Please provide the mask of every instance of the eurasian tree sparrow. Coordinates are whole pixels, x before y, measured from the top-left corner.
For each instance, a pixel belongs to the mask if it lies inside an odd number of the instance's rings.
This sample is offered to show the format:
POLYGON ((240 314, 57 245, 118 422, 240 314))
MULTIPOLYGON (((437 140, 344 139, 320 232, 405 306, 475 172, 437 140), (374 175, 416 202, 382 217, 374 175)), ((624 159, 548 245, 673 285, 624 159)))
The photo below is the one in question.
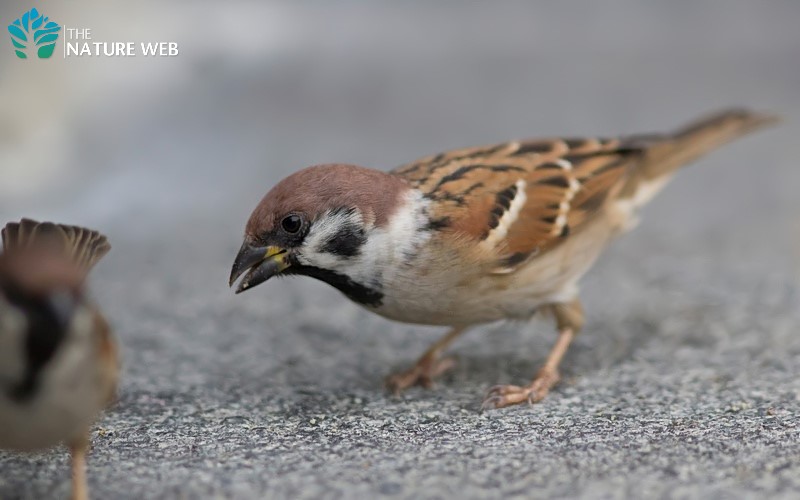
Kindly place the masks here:
POLYGON ((88 229, 23 219, 20 223, 9 223, 2 231, 4 251, 0 256, 0 447, 16 451, 42 450, 65 442, 72 452, 73 498, 83 500, 87 498, 85 456, 89 443, 90 428, 100 412, 112 401, 117 382, 118 368, 117 352, 108 323, 85 294, 84 283, 88 270, 111 249, 104 236, 88 229))
POLYGON ((387 378, 388 387, 397 392, 414 385, 430 386, 433 378, 454 365, 451 359, 441 357, 443 350, 469 326, 505 319, 526 319, 539 311, 553 314, 560 335, 543 366, 528 385, 500 385, 490 389, 483 407, 503 407, 524 402, 539 402, 559 380, 559 363, 585 321, 578 295, 578 283, 613 237, 632 227, 638 209, 655 195, 680 167, 728 141, 775 121, 775 117, 738 109, 724 111, 670 133, 603 139, 548 139, 519 141, 462 149, 430 156, 386 172, 345 164, 311 166, 280 181, 260 202, 247 222, 244 242, 234 262, 230 278, 231 285, 244 274, 236 293, 248 290, 277 275, 305 275, 325 281, 357 303, 386 318, 410 323, 451 326, 451 330, 425 353, 411 369, 387 378))

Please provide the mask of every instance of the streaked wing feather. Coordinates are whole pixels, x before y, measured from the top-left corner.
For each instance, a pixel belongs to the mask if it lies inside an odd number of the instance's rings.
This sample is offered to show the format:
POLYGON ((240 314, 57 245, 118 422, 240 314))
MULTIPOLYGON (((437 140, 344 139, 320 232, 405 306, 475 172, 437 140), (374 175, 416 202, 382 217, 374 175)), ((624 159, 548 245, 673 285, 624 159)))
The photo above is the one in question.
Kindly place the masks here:
POLYGON ((398 168, 393 172, 423 192, 434 204, 431 223, 441 229, 454 231, 474 240, 497 258, 497 273, 511 272, 518 265, 557 246, 568 239, 604 208, 610 199, 625 199, 633 202, 634 208, 648 199, 676 169, 729 141, 777 121, 776 116, 739 109, 729 109, 702 118, 669 134, 643 134, 620 139, 572 138, 532 140, 461 149, 428 157, 398 168))
POLYGON ((614 190, 618 190, 631 166, 641 155, 643 150, 634 144, 614 139, 542 139, 519 142, 512 142, 479 148, 469 148, 427 157, 394 170, 395 174, 404 178, 436 202, 437 210, 433 215, 448 220, 450 230, 466 235, 494 251, 498 259, 497 272, 505 272, 517 265, 556 246, 597 213, 614 190))

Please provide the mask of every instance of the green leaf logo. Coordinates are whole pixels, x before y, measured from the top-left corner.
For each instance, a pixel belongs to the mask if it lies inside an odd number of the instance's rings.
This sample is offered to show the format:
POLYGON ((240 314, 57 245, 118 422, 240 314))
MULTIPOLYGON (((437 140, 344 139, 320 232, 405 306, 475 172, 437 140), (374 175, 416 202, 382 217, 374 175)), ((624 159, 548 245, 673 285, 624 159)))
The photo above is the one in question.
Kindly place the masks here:
POLYGON ((28 59, 27 50, 32 41, 36 48, 38 57, 43 59, 51 57, 55 49, 56 43, 61 26, 39 13, 35 7, 24 14, 18 19, 8 26, 13 46, 17 57, 21 59, 28 59))

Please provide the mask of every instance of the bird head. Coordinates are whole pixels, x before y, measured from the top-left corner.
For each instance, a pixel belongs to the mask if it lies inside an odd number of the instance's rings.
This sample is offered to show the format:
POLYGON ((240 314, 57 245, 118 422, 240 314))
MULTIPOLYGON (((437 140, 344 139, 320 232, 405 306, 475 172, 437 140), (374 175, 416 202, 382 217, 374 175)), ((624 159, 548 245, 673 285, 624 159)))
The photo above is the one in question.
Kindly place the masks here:
POLYGON ((350 165, 333 164, 310 167, 290 175, 269 191, 253 212, 246 226, 244 241, 232 267, 229 283, 232 287, 238 279, 243 276, 236 289, 237 293, 250 289, 277 275, 305 275, 326 281, 349 295, 363 292, 346 290, 375 272, 376 259, 381 252, 365 251, 370 244, 380 238, 375 235, 385 228, 409 187, 402 179, 383 172, 350 165))
POLYGON ((6 300, 11 304, 34 313, 28 316, 39 324, 28 327, 38 326, 50 332, 64 332, 70 327, 77 312, 87 304, 83 290, 84 270, 61 254, 52 252, 42 246, 38 248, 34 246, 23 252, 9 252, 0 258, 0 288, 6 300))

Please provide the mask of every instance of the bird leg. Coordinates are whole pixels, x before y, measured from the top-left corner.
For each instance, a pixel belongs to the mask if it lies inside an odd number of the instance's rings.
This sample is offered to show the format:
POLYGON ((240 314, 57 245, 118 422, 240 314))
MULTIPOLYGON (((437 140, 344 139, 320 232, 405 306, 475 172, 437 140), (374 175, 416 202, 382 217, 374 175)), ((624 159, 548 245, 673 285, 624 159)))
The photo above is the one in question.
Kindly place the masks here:
POLYGON ((72 500, 88 500, 88 491, 86 473, 86 452, 89 445, 89 440, 87 435, 84 435, 70 444, 72 469, 72 500))
POLYGON ((550 390, 560 379, 559 364, 574 337, 574 333, 570 328, 560 332, 556 344, 550 352, 544 365, 538 372, 530 384, 526 386, 506 385, 496 385, 489 390, 481 408, 500 408, 524 402, 535 403, 540 401, 548 394, 550 390))
POLYGON ((525 402, 531 404, 540 402, 560 380, 559 366, 571 343, 583 324, 583 314, 579 301, 568 304, 560 304, 548 306, 555 316, 559 333, 558 339, 549 353, 543 366, 528 385, 524 386, 510 385, 497 385, 490 388, 482 404, 482 409, 493 408, 501 408, 525 402))
POLYGON ((433 384, 433 379, 451 369, 457 364, 453 357, 442 357, 442 352, 466 329, 462 327, 454 327, 444 336, 435 343, 421 356, 413 367, 407 370, 393 374, 387 377, 385 383, 389 390, 397 394, 408 388, 417 385, 427 388, 431 388, 433 384))

